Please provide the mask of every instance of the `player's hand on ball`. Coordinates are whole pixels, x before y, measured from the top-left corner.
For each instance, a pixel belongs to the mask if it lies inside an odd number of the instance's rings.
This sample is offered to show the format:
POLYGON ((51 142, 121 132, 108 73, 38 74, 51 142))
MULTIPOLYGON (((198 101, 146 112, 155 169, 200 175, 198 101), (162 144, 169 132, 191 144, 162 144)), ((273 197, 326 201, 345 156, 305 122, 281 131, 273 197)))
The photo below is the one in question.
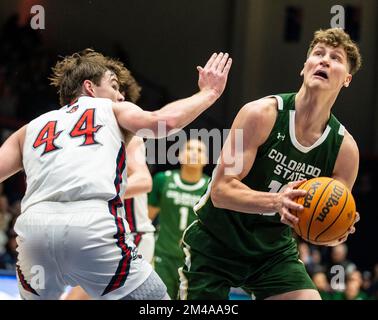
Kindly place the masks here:
POLYGON ((301 181, 290 182, 286 188, 282 192, 277 194, 278 200, 278 210, 277 210, 281 217, 281 222, 290 226, 290 227, 294 227, 294 224, 298 224, 299 218, 292 214, 289 210, 293 210, 299 212, 303 210, 303 206, 294 201, 296 198, 303 197, 308 193, 304 190, 296 189, 307 180, 299 180, 301 181))
POLYGON ((228 74, 232 64, 232 59, 230 58, 228 53, 222 54, 224 53, 214 53, 203 68, 199 66, 197 68, 199 75, 198 85, 201 91, 210 90, 214 93, 217 99, 222 94, 225 88, 228 76, 228 74))
POLYGON ((360 216, 358 212, 356 212, 356 217, 354 222, 350 229, 349 228, 348 233, 346 237, 350 234, 351 234, 355 233, 355 229, 354 225, 358 222, 360 221, 360 216))

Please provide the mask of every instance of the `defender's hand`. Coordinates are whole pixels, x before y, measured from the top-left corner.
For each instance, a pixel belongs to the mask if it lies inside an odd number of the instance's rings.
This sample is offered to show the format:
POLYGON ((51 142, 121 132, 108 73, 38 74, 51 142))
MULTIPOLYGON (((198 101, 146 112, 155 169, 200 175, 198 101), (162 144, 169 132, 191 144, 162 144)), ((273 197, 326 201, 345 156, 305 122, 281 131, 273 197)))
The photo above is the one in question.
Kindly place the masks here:
POLYGON ((198 86, 201 91, 209 90, 213 92, 218 99, 223 92, 225 88, 228 76, 228 74, 232 64, 232 60, 226 52, 226 54, 220 53, 218 54, 214 53, 203 68, 197 65, 197 69, 199 74, 198 86))

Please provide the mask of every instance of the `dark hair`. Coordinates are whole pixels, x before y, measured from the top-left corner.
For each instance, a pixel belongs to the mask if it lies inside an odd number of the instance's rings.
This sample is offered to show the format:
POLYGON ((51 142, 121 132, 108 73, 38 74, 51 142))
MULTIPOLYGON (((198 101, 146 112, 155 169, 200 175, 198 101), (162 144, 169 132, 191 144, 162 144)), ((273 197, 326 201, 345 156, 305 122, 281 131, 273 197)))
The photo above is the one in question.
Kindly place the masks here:
POLYGON ((119 61, 105 56, 91 49, 84 50, 65 57, 52 68, 53 73, 50 79, 53 86, 57 87, 60 98, 60 104, 65 105, 70 103, 81 94, 82 89, 82 85, 85 80, 90 80, 97 85, 100 85, 101 80, 106 71, 110 70, 117 76, 120 87, 125 91, 125 99, 135 103, 139 98, 141 89, 127 68, 119 61))

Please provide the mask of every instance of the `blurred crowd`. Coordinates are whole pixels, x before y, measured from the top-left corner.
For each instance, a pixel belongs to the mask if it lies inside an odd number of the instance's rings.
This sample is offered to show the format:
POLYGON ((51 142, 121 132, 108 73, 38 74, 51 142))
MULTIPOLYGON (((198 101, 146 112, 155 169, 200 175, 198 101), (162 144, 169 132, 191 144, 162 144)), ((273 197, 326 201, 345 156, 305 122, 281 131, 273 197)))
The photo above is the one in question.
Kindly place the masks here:
POLYGON ((29 120, 53 107, 52 102, 57 101, 56 94, 52 88, 50 88, 48 78, 53 56, 44 46, 39 32, 28 27, 20 24, 18 14, 9 17, 3 26, 0 33, 0 41, 2 45, 0 47, 0 116, 7 119, 11 122, 16 122, 22 120, 29 120))
POLYGON ((300 259, 305 265, 308 272, 324 300, 365 300, 378 299, 378 263, 374 266, 373 270, 360 270, 358 264, 348 259, 348 247, 346 243, 341 244, 333 247, 316 246, 300 241, 298 246, 300 259))
MULTIPOLYGON (((14 14, 9 17, 0 29, 0 128, 17 129, 23 124, 33 119, 41 114, 59 108, 58 95, 55 89, 50 84, 51 67, 56 63, 57 59, 71 52, 67 47, 68 52, 57 52, 53 49, 46 46, 44 39, 40 30, 33 30, 28 23, 23 25, 18 14, 14 14)), ((117 57, 131 70, 134 77, 142 88, 141 96, 137 104, 146 109, 162 106, 172 99, 165 87, 151 80, 143 74, 138 72, 131 64, 128 54, 120 44, 114 43, 111 55, 117 57)))

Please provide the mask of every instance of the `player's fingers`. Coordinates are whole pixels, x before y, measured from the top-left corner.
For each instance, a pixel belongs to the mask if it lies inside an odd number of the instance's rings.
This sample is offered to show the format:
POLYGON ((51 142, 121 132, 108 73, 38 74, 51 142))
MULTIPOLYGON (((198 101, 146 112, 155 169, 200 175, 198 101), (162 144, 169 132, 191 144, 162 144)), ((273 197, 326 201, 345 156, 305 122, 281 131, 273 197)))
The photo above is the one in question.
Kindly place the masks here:
POLYGON ((210 68, 217 57, 217 53, 213 53, 213 54, 207 62, 204 68, 205 69, 210 68))
POLYGON ((349 234, 351 234, 355 233, 355 228, 353 225, 350 229, 349 227, 348 233, 349 231, 349 234))
POLYGON ((286 218, 281 218, 281 222, 291 227, 292 228, 294 228, 294 224, 289 220, 285 217, 286 218))
MULTIPOLYGON (((333 247, 341 243, 340 240, 340 239, 336 241, 334 241, 330 243, 325 244, 325 246, 329 247, 333 247)), ((314 244, 316 244, 315 242, 314 244)))
POLYGON ((306 181, 308 180, 306 179, 301 179, 303 180, 294 181, 289 183, 288 186, 292 188, 296 188, 298 187, 306 181))
POLYGON ((288 207, 288 210, 299 211, 303 211, 304 208, 303 205, 296 203, 295 201, 287 200, 284 204, 287 209, 288 207))
POLYGON ((229 57, 229 54, 227 53, 225 53, 219 63, 217 67, 217 71, 221 73, 222 73, 227 62, 229 57))
POLYGON ((299 220, 298 218, 290 213, 288 209, 284 208, 282 210, 282 214, 281 219, 287 220, 291 225, 297 224, 299 220))
POLYGON ((287 194, 291 199, 300 197, 304 197, 307 193, 307 191, 300 189, 296 189, 292 190, 288 190, 287 193, 287 194))
POLYGON ((220 63, 224 55, 222 52, 220 52, 215 59, 210 68, 214 70, 215 71, 217 70, 218 66, 220 63))
POLYGON ((288 220, 287 220, 285 216, 281 216, 281 223, 288 225, 293 228, 294 228, 294 225, 288 220))
POLYGON ((225 74, 227 76, 231 67, 232 63, 232 59, 230 58, 229 58, 223 70, 223 74, 225 74))
POLYGON ((360 221, 360 215, 357 211, 356 213, 356 217, 354 223, 356 223, 360 221))
POLYGON ((199 66, 197 66, 197 69, 199 73, 202 73, 203 72, 203 68, 199 66))
POLYGON ((346 241, 348 237, 348 235, 345 236, 339 239, 337 244, 340 244, 346 241))

